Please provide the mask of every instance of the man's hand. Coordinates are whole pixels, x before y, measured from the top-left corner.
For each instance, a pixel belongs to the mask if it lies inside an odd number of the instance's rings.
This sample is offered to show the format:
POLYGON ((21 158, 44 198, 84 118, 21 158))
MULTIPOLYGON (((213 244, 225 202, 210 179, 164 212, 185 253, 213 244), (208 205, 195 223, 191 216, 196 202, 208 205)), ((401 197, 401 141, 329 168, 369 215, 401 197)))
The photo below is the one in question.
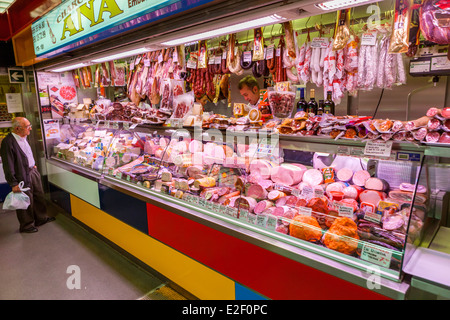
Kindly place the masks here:
POLYGON ((19 185, 14 186, 12 188, 12 192, 17 193, 21 192, 19 185))

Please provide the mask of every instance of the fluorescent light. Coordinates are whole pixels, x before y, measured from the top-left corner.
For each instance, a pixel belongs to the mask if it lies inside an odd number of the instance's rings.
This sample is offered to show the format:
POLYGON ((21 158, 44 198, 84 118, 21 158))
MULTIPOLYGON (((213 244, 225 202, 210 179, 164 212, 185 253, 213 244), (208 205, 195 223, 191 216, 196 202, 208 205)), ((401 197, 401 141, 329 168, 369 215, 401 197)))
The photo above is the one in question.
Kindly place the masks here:
POLYGON ((362 3, 373 2, 375 1, 371 0, 330 0, 332 1, 327 1, 319 4, 315 4, 316 7, 323 10, 335 10, 341 8, 354 6, 362 3))
POLYGON ((151 49, 147 48, 143 47, 145 48, 140 48, 119 53, 107 56, 92 60, 93 63, 100 63, 113 60, 124 58, 140 54, 151 51, 151 49))
POLYGON ((62 72, 79 68, 89 65, 85 63, 79 63, 77 64, 71 65, 55 69, 49 70, 52 72, 62 72))
POLYGON ((183 44, 200 40, 212 38, 223 35, 233 33, 258 27, 273 24, 286 19, 274 14, 274 15, 252 20, 225 27, 204 32, 189 36, 168 41, 162 43, 162 45, 173 46, 183 44))

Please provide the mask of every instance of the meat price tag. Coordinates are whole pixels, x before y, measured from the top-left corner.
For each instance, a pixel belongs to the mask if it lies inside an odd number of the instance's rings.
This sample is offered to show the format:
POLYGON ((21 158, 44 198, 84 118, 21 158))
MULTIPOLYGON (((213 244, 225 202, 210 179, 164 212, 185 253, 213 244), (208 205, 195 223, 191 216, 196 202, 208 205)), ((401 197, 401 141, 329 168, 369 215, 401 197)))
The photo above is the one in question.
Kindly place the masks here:
POLYGON ((252 52, 250 51, 245 51, 243 54, 243 58, 244 62, 251 62, 252 60, 252 52))
POLYGON ((367 32, 363 33, 361 41, 361 45, 374 46, 376 43, 377 37, 377 33, 376 31, 374 32, 367 32))
POLYGON ((308 199, 309 198, 313 197, 314 193, 314 192, 313 188, 312 188, 308 186, 304 186, 302 190, 302 196, 303 196, 308 199))
POLYGON ((312 39, 311 44, 311 48, 317 48, 326 49, 328 46, 328 38, 326 37, 316 37, 312 39))
POLYGON ((353 216, 353 207, 341 206, 339 206, 338 209, 338 214, 339 216, 352 218, 353 216))
POLYGON ((150 59, 146 58, 145 60, 144 58, 144 65, 145 67, 149 67, 150 65, 150 59))
POLYGON ((374 245, 372 245, 369 243, 365 243, 362 248, 361 253, 361 259, 384 267, 389 268, 392 256, 392 251, 386 249, 386 250, 374 245))
POLYGON ((314 197, 321 198, 324 196, 324 191, 321 189, 314 189, 314 197))
POLYGON ((300 195, 300 190, 298 189, 292 189, 291 194, 294 196, 299 197, 300 195))
POLYGON ((385 157, 390 157, 391 155, 392 146, 393 142, 391 141, 383 142, 385 141, 380 141, 374 140, 376 141, 368 141, 365 146, 364 153, 364 155, 378 156, 385 157))
POLYGON ((267 217, 266 228, 270 230, 275 230, 277 225, 277 217, 269 214, 267 217))
POLYGON ((299 214, 301 214, 305 216, 311 216, 312 208, 302 207, 301 206, 298 208, 299 214))
POLYGON ((245 222, 247 222, 248 218, 249 211, 248 210, 240 209, 239 214, 239 220, 241 220, 245 222))
POLYGON ((256 224, 257 216, 256 214, 250 213, 248 215, 248 219, 247 219, 250 224, 256 224))
POLYGON ((220 55, 219 56, 215 56, 214 58, 214 62, 217 66, 217 64, 221 64, 221 61, 222 59, 220 55))
POLYGON ((267 220, 268 219, 267 215, 265 215, 259 214, 261 215, 257 215, 256 224, 257 225, 261 227, 266 228, 267 220))
POLYGON ((274 45, 271 45, 267 47, 266 54, 266 59, 268 60, 273 58, 274 56, 274 45))
POLYGON ((214 213, 220 213, 220 204, 218 203, 213 203, 212 210, 214 213))

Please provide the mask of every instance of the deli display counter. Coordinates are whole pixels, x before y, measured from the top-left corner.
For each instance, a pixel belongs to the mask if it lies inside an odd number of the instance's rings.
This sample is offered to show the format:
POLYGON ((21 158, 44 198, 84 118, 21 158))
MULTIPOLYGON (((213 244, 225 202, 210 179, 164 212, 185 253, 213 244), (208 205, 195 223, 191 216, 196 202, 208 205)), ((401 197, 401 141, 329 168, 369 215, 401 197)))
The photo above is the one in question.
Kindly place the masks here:
MULTIPOLYGON (((412 80, 406 65, 430 47, 438 46, 419 39, 409 47, 401 46, 403 20, 421 12, 396 0, 320 14, 320 5, 287 3, 247 11, 260 24, 211 38, 196 24, 177 33, 156 35, 133 47, 123 44, 121 57, 117 59, 119 47, 93 52, 95 45, 75 51, 66 63, 60 56, 36 66, 36 76, 46 157, 45 162, 51 200, 77 220, 200 299, 416 299, 425 291, 423 269, 416 273, 423 248, 430 248, 437 234, 447 226, 450 167, 450 111, 447 98, 449 89, 447 65, 441 61, 438 75, 443 81, 435 81, 425 104, 415 94, 430 88, 426 78, 412 80), (193 40, 184 36, 205 34, 204 38, 193 40), (371 10, 379 13, 376 17, 367 15, 371 10)), ((218 27, 244 21, 240 11, 232 20, 205 21, 207 27, 218 27)), ((432 277, 444 297, 448 288, 445 279, 432 277)), ((444 50, 440 46, 433 58, 441 58, 444 50)))

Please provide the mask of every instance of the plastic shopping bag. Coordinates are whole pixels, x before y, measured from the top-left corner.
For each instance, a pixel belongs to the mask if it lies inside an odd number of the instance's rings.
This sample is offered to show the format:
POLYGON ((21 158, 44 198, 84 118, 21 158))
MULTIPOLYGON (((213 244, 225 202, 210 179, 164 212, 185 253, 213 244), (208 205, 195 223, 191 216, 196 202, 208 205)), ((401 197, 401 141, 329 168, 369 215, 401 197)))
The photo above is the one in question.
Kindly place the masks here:
POLYGON ((23 192, 31 189, 29 188, 23 188, 24 183, 23 181, 19 183, 19 187, 22 192, 11 192, 7 195, 3 204, 3 209, 6 210, 13 210, 22 209, 24 210, 28 208, 30 204, 30 200, 28 196, 23 192))

